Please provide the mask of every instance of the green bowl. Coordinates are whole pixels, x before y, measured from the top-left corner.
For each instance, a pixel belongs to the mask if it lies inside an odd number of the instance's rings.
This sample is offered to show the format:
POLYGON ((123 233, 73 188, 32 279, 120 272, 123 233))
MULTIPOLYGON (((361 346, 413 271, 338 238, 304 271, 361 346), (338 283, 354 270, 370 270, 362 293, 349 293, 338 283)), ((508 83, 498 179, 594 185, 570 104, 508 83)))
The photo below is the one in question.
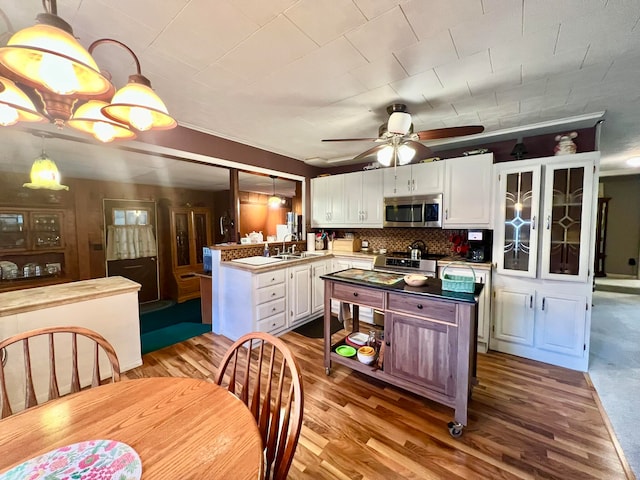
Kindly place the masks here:
POLYGON ((335 349, 336 353, 342 356, 346 357, 350 357, 355 356, 357 352, 355 348, 348 345, 341 345, 335 349))

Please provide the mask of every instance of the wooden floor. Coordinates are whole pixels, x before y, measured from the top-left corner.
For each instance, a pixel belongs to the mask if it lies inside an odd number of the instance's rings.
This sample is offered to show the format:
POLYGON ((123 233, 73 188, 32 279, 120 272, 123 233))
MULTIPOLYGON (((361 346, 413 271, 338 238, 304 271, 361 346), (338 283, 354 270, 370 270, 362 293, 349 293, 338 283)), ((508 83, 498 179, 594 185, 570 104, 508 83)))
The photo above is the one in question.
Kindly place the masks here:
MULTIPOLYGON (((334 366, 331 376, 325 376, 322 354, 322 339, 311 339, 289 332, 282 337, 294 351, 302 369, 305 395, 304 424, 294 460, 289 475, 290 479, 534 479, 634 479, 624 459, 619 457, 615 439, 610 436, 607 419, 602 414, 596 393, 586 376, 581 373, 498 353, 478 354, 478 386, 474 389, 469 414, 469 423, 460 439, 453 439, 445 426, 452 419, 453 410, 376 381, 342 366, 334 366)), ((211 380, 223 353, 231 342, 223 337, 207 334, 144 356, 144 365, 125 374, 127 378, 154 376, 187 376, 211 380)))

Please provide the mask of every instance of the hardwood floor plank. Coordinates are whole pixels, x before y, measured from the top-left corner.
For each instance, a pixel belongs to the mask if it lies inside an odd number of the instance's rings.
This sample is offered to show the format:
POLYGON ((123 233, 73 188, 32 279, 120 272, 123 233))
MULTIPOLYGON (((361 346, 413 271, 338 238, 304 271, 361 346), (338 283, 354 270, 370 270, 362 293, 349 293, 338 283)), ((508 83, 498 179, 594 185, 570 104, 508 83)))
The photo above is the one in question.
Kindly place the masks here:
MULTIPOLYGON (((474 389, 469 408, 469 423, 460 439, 453 439, 445 426, 454 417, 452 409, 355 372, 344 366, 334 366, 330 376, 325 375, 322 346, 324 341, 288 333, 281 338, 290 346, 301 367, 305 392, 304 424, 289 476, 292 480, 498 479, 507 480, 559 479, 632 479, 628 465, 619 457, 616 443, 589 379, 582 373, 508 355, 493 352, 478 355, 478 386, 474 389)), ((232 341, 212 334, 206 334, 143 356, 144 365, 125 374, 127 378, 151 376, 188 376, 211 381, 224 352, 232 341)))

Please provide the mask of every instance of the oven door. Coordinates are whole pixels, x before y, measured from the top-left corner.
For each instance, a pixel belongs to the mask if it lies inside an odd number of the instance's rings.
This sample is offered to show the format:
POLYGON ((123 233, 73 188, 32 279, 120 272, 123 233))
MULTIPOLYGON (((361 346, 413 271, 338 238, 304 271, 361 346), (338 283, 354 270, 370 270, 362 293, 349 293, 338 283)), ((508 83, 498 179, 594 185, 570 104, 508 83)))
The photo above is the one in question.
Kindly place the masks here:
POLYGON ((420 199, 412 197, 394 197, 394 198, 384 198, 384 216, 383 227, 424 227, 424 202, 420 199))

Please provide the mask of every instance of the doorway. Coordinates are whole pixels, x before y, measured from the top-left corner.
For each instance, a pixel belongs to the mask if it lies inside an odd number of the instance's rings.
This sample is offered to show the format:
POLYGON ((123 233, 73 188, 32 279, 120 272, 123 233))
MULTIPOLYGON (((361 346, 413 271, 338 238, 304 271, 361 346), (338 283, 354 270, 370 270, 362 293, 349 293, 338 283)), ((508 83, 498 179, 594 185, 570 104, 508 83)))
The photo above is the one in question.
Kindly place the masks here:
POLYGON ((104 199, 103 204, 107 251, 106 256, 106 268, 107 276, 123 276, 140 284, 139 303, 153 302, 159 300, 159 284, 158 277, 156 203, 152 201, 104 199))

